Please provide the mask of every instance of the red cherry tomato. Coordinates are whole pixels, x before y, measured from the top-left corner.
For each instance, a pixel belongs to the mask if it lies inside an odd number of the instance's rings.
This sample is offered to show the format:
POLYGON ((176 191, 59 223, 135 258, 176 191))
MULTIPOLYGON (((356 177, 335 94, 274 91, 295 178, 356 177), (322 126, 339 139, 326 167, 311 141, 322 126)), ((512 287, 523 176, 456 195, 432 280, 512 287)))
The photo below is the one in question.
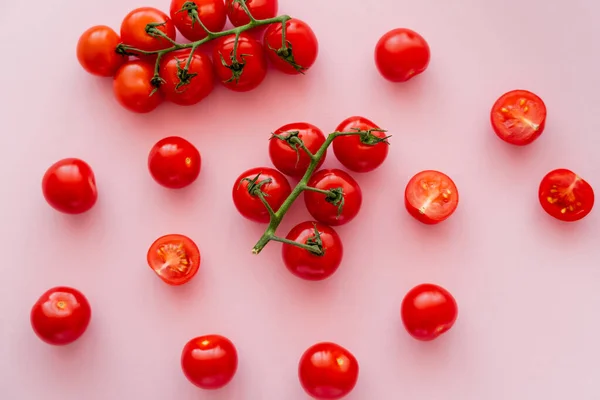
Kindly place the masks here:
POLYGON ((262 223, 267 223, 271 220, 267 209, 261 200, 258 192, 260 191, 264 194, 264 198, 271 207, 274 212, 278 210, 286 199, 291 193, 291 187, 285 176, 275 169, 266 167, 262 168, 254 168, 247 171, 240 175, 234 183, 232 195, 234 204, 241 215, 250 220, 262 223))
POLYGON ((201 27, 200 20, 210 32, 218 32, 224 29, 226 21, 226 9, 223 0, 172 0, 170 8, 170 16, 176 27, 187 40, 196 41, 203 39, 207 36, 206 31, 201 27))
POLYGON ((445 289, 439 286, 432 284, 421 284, 410 290, 406 295, 402 303, 401 310, 401 316, 405 327, 409 334, 416 339, 423 341, 429 341, 433 340, 449 330, 454 324, 458 315, 458 309, 456 301, 450 293, 445 289))
POLYGON ((583 218, 589 214, 593 208, 595 199, 594 192, 590 184, 573 172, 566 169, 557 169, 548 173, 542 180, 539 187, 539 200, 544 210, 550 215, 562 221, 571 222, 577 221, 583 218))
POLYGON ((357 216, 362 204, 362 192, 357 182, 347 173, 338 169, 325 169, 319 171, 312 176, 308 183, 308 187, 315 188, 318 192, 313 189, 304 191, 304 197, 306 206, 310 214, 318 221, 334 226, 346 224, 352 220, 357 216))
POLYGON ((305 73, 315 62, 318 55, 318 40, 310 26, 298 19, 291 19, 286 22, 286 45, 285 49, 283 48, 282 33, 282 23, 271 24, 264 33, 264 47, 267 54, 268 58, 275 68, 287 74, 296 74, 305 73))
POLYGON ((46 172, 42 180, 42 188, 44 197, 48 204, 58 211, 69 214, 80 214, 89 210, 95 205, 98 196, 94 174, 90 166, 85 162, 79 159, 73 158, 67 158, 59 161, 50 166, 46 172))
MULTIPOLYGON (((278 0, 245 0, 245 5, 255 19, 259 20, 273 18, 277 16, 278 8, 278 0)), ((233 25, 237 27, 248 24, 250 22, 250 18, 240 5, 240 3, 234 0, 226 0, 225 3, 229 19, 233 25)))
POLYGON ((424 72, 428 66, 430 61, 430 49, 428 44, 424 38, 419 34, 412 30, 404 28, 399 28, 390 31, 383 35, 375 46, 375 63, 381 75, 386 79, 392 82, 404 82, 424 72))
MULTIPOLYGON (((322 131, 314 125, 300 122, 285 125, 275 131, 269 145, 269 155, 274 166, 284 174, 295 177, 302 177, 306 172, 310 164, 311 160, 305 151, 298 144, 297 139, 300 139, 304 145, 312 154, 316 154, 320 147, 325 143, 326 139, 322 131)), ((317 169, 322 165, 326 158, 326 151, 318 164, 317 169)))
POLYGON ((139 60, 135 60, 126 63, 116 73, 113 84, 114 95, 121 106, 130 111, 138 113, 147 113, 152 111, 158 107, 163 101, 162 95, 159 91, 155 92, 156 87, 151 83, 154 76, 154 67, 143 61, 139 60))
POLYGON ((314 398, 323 399, 341 399, 350 393, 354 388, 358 380, 359 368, 358 362, 352 353, 338 344, 327 342, 323 342, 314 345, 307 349, 300 359, 298 371, 299 378, 301 385, 307 394, 314 398))
POLYGON ((133 10, 123 19, 121 26, 121 40, 127 45, 143 51, 157 51, 171 47, 173 44, 163 37, 156 37, 149 34, 147 30, 150 25, 164 33, 168 37, 173 40, 176 38, 176 31, 172 20, 163 12, 155 8, 149 7, 142 7, 133 10))
POLYGON ((157 275, 162 280, 167 284, 175 286, 182 285, 188 282, 195 276, 199 269, 201 261, 200 251, 194 241, 186 236, 177 234, 170 234, 158 238, 150 247, 147 254, 147 261, 150 267, 157 275))
POLYGON ((77 45, 77 57, 80 64, 88 73, 103 77, 112 77, 123 63, 127 60, 127 57, 116 53, 116 47, 121 41, 120 36, 111 28, 103 25, 91 27, 81 35, 77 45))
POLYGON ((335 230, 329 226, 319 223, 308 221, 297 225, 287 234, 286 239, 292 241, 305 245, 311 246, 318 251, 313 251, 288 244, 283 244, 282 249, 282 257, 285 264, 289 271, 296 276, 303 279, 313 281, 318 281, 323 280, 331 276, 336 272, 340 265, 343 257, 343 245, 339 236, 335 230))
POLYGON ((190 50, 184 50, 170 53, 165 56, 161 62, 161 70, 160 74, 164 81, 160 86, 160 90, 166 99, 176 104, 185 106, 197 104, 211 93, 214 87, 214 76, 212 63, 209 56, 197 50, 193 54, 191 62, 187 71, 185 71, 185 67, 189 58, 190 50))
POLYGON ((45 292, 37 301, 31 309, 30 319, 32 327, 36 335, 43 341, 52 345, 66 345, 75 341, 83 335, 89 324, 91 317, 91 308, 89 303, 85 296, 78 290, 68 287, 55 287, 45 292))
POLYGON ((333 150, 336 157, 340 163, 350 170, 356 172, 369 172, 379 167, 386 160, 389 150, 389 144, 386 139, 386 132, 378 131, 379 127, 371 121, 363 117, 357 116, 353 116, 343 121, 336 129, 337 132, 351 132, 357 129, 362 131, 377 130, 372 131, 370 135, 362 135, 340 136, 333 141, 333 150))
POLYGON ((235 42, 235 35, 225 36, 217 41, 213 50, 213 59, 216 75, 224 86, 236 92, 245 92, 256 88, 263 82, 267 72, 267 63, 263 48, 261 44, 247 33, 243 33, 239 36, 236 57, 232 56, 235 42))
POLYGON ((205 335, 190 340, 184 347, 181 356, 181 366, 184 374, 189 381, 198 387, 205 389, 218 389, 228 384, 232 379, 236 372, 238 364, 238 358, 236 349, 233 343, 228 339, 219 335, 205 335))
POLYGON ((491 111, 491 123, 494 131, 498 137, 508 143, 521 146, 529 144, 536 140, 544 131, 547 111, 544 103, 542 99, 533 93, 525 90, 513 90, 502 95, 494 104, 491 111))
POLYGON ((453 181, 446 175, 437 171, 427 170, 416 174, 409 182, 406 187, 405 194, 405 204, 406 208, 411 215, 418 220, 426 224, 436 224, 445 220, 452 215, 458 206, 459 198, 458 191, 453 181))
POLYGON ((171 136, 162 139, 155 144, 151 150, 148 159, 148 167, 151 174, 155 181, 165 187, 175 189, 186 187, 195 181, 199 175, 201 168, 201 155, 194 145, 181 137, 171 136))

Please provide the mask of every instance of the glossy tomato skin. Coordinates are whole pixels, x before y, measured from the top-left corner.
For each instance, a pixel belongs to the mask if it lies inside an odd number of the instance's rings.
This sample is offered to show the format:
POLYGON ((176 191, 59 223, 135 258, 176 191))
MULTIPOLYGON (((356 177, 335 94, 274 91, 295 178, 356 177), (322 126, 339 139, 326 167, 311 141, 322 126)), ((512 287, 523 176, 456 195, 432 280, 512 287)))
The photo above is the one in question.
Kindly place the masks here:
POLYGON ((592 211, 595 200, 595 196, 592 186, 586 181, 570 170, 566 169, 556 169, 545 175, 540 184, 538 195, 541 206, 547 213, 557 219, 567 222, 573 222, 581 220, 585 217, 592 211))
POLYGON ((540 137, 545 128, 547 111, 545 104, 541 98, 532 92, 524 90, 514 90, 506 93, 497 99, 492 108, 490 117, 493 130, 499 138, 508 143, 518 146, 522 146, 530 144, 540 137))
POLYGON ((308 221, 299 224, 292 228, 286 237, 286 239, 306 245, 313 245, 318 239, 315 232, 315 228, 319 233, 320 239, 322 243, 322 254, 316 254, 306 249, 303 249, 293 245, 285 244, 282 245, 282 258, 288 270, 296 276, 302 279, 310 281, 319 281, 327 279, 335 273, 341 264, 343 256, 343 245, 339 236, 335 230, 329 226, 324 224, 312 221, 308 221))
POLYGON ((459 197, 457 187, 450 177, 438 171, 426 170, 415 175, 408 183, 405 190, 405 205, 407 210, 414 218, 423 223, 431 225, 440 223, 450 217, 455 211, 458 205, 459 197))
MULTIPOLYGON (((387 141, 371 144, 365 143, 364 138, 359 135, 353 135, 349 136, 339 136, 334 140, 332 145, 335 156, 346 168, 354 172, 364 173, 373 171, 383 164, 388 155, 389 149, 389 145, 387 141)), ((336 129, 337 132, 350 132, 357 129, 364 131, 368 131, 374 129, 380 129, 377 125, 368 119, 360 116, 352 116, 341 122, 336 129)), ((386 132, 377 131, 373 131, 372 135, 383 140, 386 136, 386 132)))
POLYGON ((81 337, 87 329, 91 319, 91 308, 89 303, 85 296, 79 291, 73 288, 63 286, 51 288, 43 294, 32 307, 30 315, 30 322, 35 333, 43 342, 53 345, 66 345, 75 341, 81 337))
MULTIPOLYGON (((273 18, 277 16, 278 8, 278 0, 246 0, 245 3, 248 9, 254 18, 258 20, 273 18)), ((240 7, 239 3, 235 2, 232 0, 226 0, 225 3, 229 19, 234 26, 238 27, 249 23, 250 19, 244 10, 240 7)))
POLYGON ((348 223, 354 219, 359 213, 362 203, 362 192, 357 182, 347 173, 338 169, 324 169, 315 173, 308 182, 308 186, 326 191, 342 188, 343 206, 340 214, 339 209, 339 202, 333 203, 326 200, 329 195, 308 190, 304 191, 304 197, 306 206, 310 214, 318 221, 334 226, 343 225, 348 223))
POLYGON ((157 51, 171 47, 172 45, 168 40, 163 37, 153 37, 146 32, 146 28, 148 24, 162 24, 155 27, 166 34, 170 39, 175 40, 176 36, 176 31, 172 20, 164 12, 152 7, 142 7, 132 10, 123 20, 121 26, 121 40, 127 45, 143 51, 157 51))
POLYGON ((91 168, 85 161, 75 158, 66 158, 56 162, 48 168, 42 179, 42 189, 44 197, 48 204, 58 211, 68 214, 80 214, 88 211, 95 205, 98 195, 94 174, 91 168))
POLYGON ((303 21, 298 19, 291 19, 286 22, 286 35, 287 47, 293 49, 284 54, 278 54, 278 50, 282 48, 282 23, 271 24, 264 33, 264 46, 268 59, 276 69, 288 74, 296 74, 305 73, 315 62, 318 55, 319 47, 317 38, 310 26, 303 21))
POLYGON ((196 13, 200 20, 209 31, 216 32, 223 30, 226 22, 226 10, 223 0, 194 0, 193 2, 196 6, 195 10, 183 8, 185 4, 190 2, 187 0, 172 0, 170 8, 170 16, 175 26, 184 37, 190 41, 197 41, 203 39, 207 36, 206 32, 198 21, 192 18, 192 14, 196 13))
POLYGON ((212 334, 194 338, 187 343, 184 347, 181 356, 181 366, 185 376, 188 380, 199 388, 212 390, 221 388, 228 384, 232 379, 237 371, 238 361, 237 351, 233 343, 227 338, 220 335, 212 334))
POLYGON ((234 183, 232 194, 234 205, 241 215, 250 220, 261 223, 268 223, 270 219, 269 213, 258 195, 254 195, 249 192, 249 185, 253 185, 248 181, 255 179, 258 175, 257 183, 264 194, 267 201, 271 208, 276 212, 291 193, 291 187, 286 177, 278 171, 272 168, 264 167, 259 167, 248 170, 241 174, 234 183), (270 179, 270 182, 263 184, 259 183, 270 179))
POLYGON ((412 30, 404 28, 399 28, 390 31, 383 35, 375 46, 375 62, 379 72, 386 79, 392 82, 405 82, 422 73, 427 69, 430 61, 430 48, 426 40, 419 34, 412 30))
POLYGON ((458 306, 453 296, 445 289, 437 285, 431 284, 422 284, 415 287, 408 292, 403 300, 401 308, 401 317, 404 325, 409 334, 414 338, 421 341, 430 341, 435 339, 452 328, 458 316, 458 306))
POLYGON ((213 52, 213 62, 216 74, 220 82, 229 89, 238 92, 246 92, 254 89, 260 85, 266 77, 267 69, 267 63, 265 53, 261 44, 247 33, 242 33, 238 40, 238 48, 235 59, 238 63, 234 63, 233 52, 235 40, 235 35, 229 35, 217 40, 213 52), (222 55, 226 65, 223 65, 222 55))
POLYGON ((185 50, 170 53, 165 56, 161 62, 161 72, 160 74, 164 81, 160 86, 160 91, 165 99, 179 105, 186 106, 194 105, 198 103, 208 96, 214 90, 214 76, 212 63, 209 56, 197 50, 194 53, 186 76, 182 75, 181 71, 185 67, 191 50, 185 50))
POLYGON ((147 262, 150 267, 163 282, 173 286, 179 286, 189 282, 198 272, 201 262, 201 255, 198 247, 194 241, 188 237, 180 234, 169 234, 160 237, 153 242, 147 253, 147 262))
POLYGON ((358 380, 359 370, 359 365, 357 360, 353 354, 345 348, 337 344, 329 342, 322 342, 314 345, 307 349, 299 361, 298 374, 301 385, 307 394, 314 398, 323 400, 328 399, 340 399, 348 395, 354 388, 358 380))
MULTIPOLYGON (((300 178, 306 173, 311 161, 307 153, 295 144, 296 150, 292 146, 293 143, 273 136, 270 141, 269 146, 269 153, 271 161, 276 168, 283 173, 289 176, 300 178)), ((315 155, 326 140, 325 136, 319 128, 311 124, 302 122, 295 122, 281 127, 274 132, 274 135, 288 137, 288 132, 299 132, 294 136, 300 139, 311 153, 315 155)), ((325 161, 327 153, 325 153, 316 167, 318 169, 325 161)))
POLYGON ((149 113, 158 107, 163 102, 163 97, 160 91, 154 92, 155 87, 152 83, 154 72, 154 67, 148 63, 141 60, 133 60, 123 65, 116 73, 113 83, 113 90, 115 97, 121 106, 130 111, 138 113, 149 113))
POLYGON ((156 182, 165 187, 173 189, 179 189, 188 186, 194 182, 200 174, 201 166, 201 155, 195 146, 185 139, 177 136, 172 136, 161 139, 153 146, 149 154, 148 161, 148 167, 152 177, 156 182))
POLYGON ((88 73, 98 76, 105 77, 112 77, 120 67, 128 58, 116 53, 116 47, 121 41, 119 35, 111 28, 107 26, 99 25, 90 28, 83 33, 79 39, 77 46, 77 57, 80 64, 88 73))

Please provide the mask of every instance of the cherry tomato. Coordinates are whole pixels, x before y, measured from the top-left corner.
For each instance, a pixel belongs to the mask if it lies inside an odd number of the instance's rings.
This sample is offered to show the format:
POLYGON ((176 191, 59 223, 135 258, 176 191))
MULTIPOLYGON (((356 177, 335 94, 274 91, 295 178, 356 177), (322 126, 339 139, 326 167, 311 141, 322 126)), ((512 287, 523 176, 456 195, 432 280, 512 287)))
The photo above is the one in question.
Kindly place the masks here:
POLYGON ((298 370, 299 379, 302 386, 306 393, 314 398, 323 399, 341 399, 350 393, 354 388, 358 380, 359 368, 358 362, 352 353, 338 344, 327 342, 323 342, 314 345, 305 351, 300 360, 298 370))
POLYGON ((318 221, 334 226, 346 224, 352 220, 357 216, 362 204, 362 192, 357 182, 347 173, 338 169, 325 169, 317 172, 312 176, 308 183, 308 187, 315 189, 305 190, 304 197, 306 206, 310 214, 318 221))
MULTIPOLYGON (((298 122, 285 125, 276 130, 270 141, 269 148, 269 153, 271 160, 276 168, 284 174, 295 177, 302 177, 306 172, 310 164, 311 160, 308 155, 298 144, 298 138, 312 154, 316 154, 320 147, 325 143, 326 139, 322 131, 314 125, 308 123, 298 122)), ((326 151, 316 167, 317 169, 322 165, 326 158, 326 151)))
POLYGON ((363 117, 357 116, 346 118, 336 129, 337 132, 351 132, 357 129, 363 131, 376 130, 367 135, 338 136, 333 142, 333 150, 336 157, 340 163, 350 170, 356 172, 369 172, 377 168, 384 162, 387 157, 389 149, 389 144, 386 139, 386 133, 380 130, 378 126, 371 121, 363 117))
POLYGON ((498 137, 508 143, 521 146, 529 144, 536 140, 544 131, 547 111, 544 103, 541 98, 531 92, 523 90, 513 90, 502 95, 494 104, 491 111, 491 123, 494 131, 498 137))
POLYGON ((94 174, 90 166, 85 162, 76 158, 67 158, 58 161, 49 167, 42 179, 42 189, 44 197, 48 204, 58 211, 69 214, 80 214, 89 210, 95 205, 98 195, 94 174))
POLYGON ((203 389, 218 389, 223 387, 231 381, 237 371, 238 361, 237 351, 233 343, 225 337, 213 334, 197 337, 189 341, 184 347, 181 356, 181 366, 185 376, 193 384, 203 389))
POLYGON ((121 26, 121 40, 127 45, 143 51, 157 51, 171 47, 173 44, 163 37, 150 35, 147 31, 150 27, 159 30, 172 40, 176 39, 176 31, 172 20, 163 12, 155 8, 149 7, 142 7, 133 10, 123 19, 121 26))
POLYGON ((165 187, 175 189, 186 187, 195 181, 199 175, 201 168, 201 155, 194 145, 181 137, 171 136, 162 139, 155 144, 149 153, 148 162, 148 167, 151 174, 155 181, 165 187))
MULTIPOLYGON (((255 19, 259 20, 273 18, 277 16, 278 8, 278 0, 245 0, 245 5, 255 19)), ((241 6, 239 2, 235 0, 226 0, 225 3, 229 19, 233 25, 237 27, 248 24, 250 22, 250 18, 241 6)))
POLYGON ((406 187, 405 194, 405 204, 406 208, 411 215, 418 220, 426 224, 436 224, 445 220, 452 215, 458 206, 459 198, 458 192, 455 183, 446 175, 437 171, 427 170, 416 174, 409 182, 406 187))
POLYGON ((80 64, 86 71, 94 75, 105 77, 112 77, 123 63, 127 60, 127 57, 116 53, 116 47, 121 41, 119 35, 110 27, 100 25, 92 27, 85 31, 81 36, 77 45, 77 57, 80 64))
POLYGON ((217 41, 213 50, 213 62, 217 76, 224 86, 236 92, 245 92, 256 88, 263 82, 267 72, 267 63, 263 48, 261 44, 247 33, 243 33, 239 36, 236 57, 232 56, 235 42, 235 35, 225 36, 217 41))
POLYGON ((412 30, 404 28, 399 28, 390 31, 383 35, 375 46, 375 63, 381 75, 386 79, 392 82, 404 82, 424 72, 428 66, 430 61, 430 49, 428 44, 424 38, 419 34, 412 30))
POLYGON ((211 32, 218 32, 224 29, 226 21, 226 9, 223 0, 172 0, 170 8, 170 16, 176 27, 187 40, 196 41, 203 39, 207 36, 206 32, 202 27, 199 21, 211 32))
POLYGON ((147 252, 147 261, 150 267, 158 276, 162 280, 167 284, 175 286, 182 285, 188 282, 195 276, 199 269, 201 261, 200 251, 194 241, 186 236, 177 234, 170 234, 161 237, 154 241, 147 252))
POLYGON ((116 73, 113 84, 113 88, 114 94, 118 102, 127 110, 138 113, 147 113, 153 111, 162 103, 163 99, 161 92, 155 91, 156 87, 153 85, 152 80, 154 76, 154 67, 143 61, 139 60, 135 60, 126 63, 116 73))
POLYGON ((55 287, 45 292, 32 307, 30 315, 30 319, 32 327, 36 335, 43 341, 52 345, 66 345, 75 341, 83 335, 89 324, 91 317, 91 308, 89 303, 85 296, 78 290, 68 287, 55 287))
POLYGON ((456 301, 450 293, 445 289, 439 286, 432 284, 421 284, 410 290, 406 295, 402 303, 401 310, 401 317, 405 327, 409 334, 416 339, 423 341, 429 341, 433 340, 449 330, 454 324, 458 315, 458 309, 456 301))
POLYGON ((264 33, 264 45, 268 58, 275 68, 287 74, 296 74, 305 73, 315 62, 318 55, 318 41, 312 29, 303 21, 296 19, 291 19, 286 22, 286 48, 282 47, 283 43, 282 38, 282 23, 271 24, 264 33))
POLYGON ((287 240, 293 241, 304 245, 313 246, 314 251, 289 244, 283 244, 282 249, 282 257, 286 266, 291 273, 300 278, 311 281, 318 281, 323 280, 331 276, 336 272, 340 265, 343 257, 343 245, 339 236, 335 230, 327 225, 311 221, 307 221, 299 224, 293 227, 286 237, 287 240))
POLYGON ((589 214, 593 208, 595 198, 593 189, 590 184, 573 172, 566 169, 557 169, 548 173, 542 180, 539 187, 539 200, 544 210, 550 215, 562 221, 571 222, 577 221, 583 218, 589 214))
POLYGON ((271 207, 274 212, 278 210, 286 199, 291 193, 291 187, 285 176, 275 169, 266 167, 262 168, 254 168, 247 171, 240 175, 234 183, 232 195, 234 204, 241 215, 250 220, 262 223, 269 223, 270 217, 267 209, 260 198, 259 192, 263 193, 264 198, 271 207))
POLYGON ((197 104, 211 93, 214 87, 214 75, 211 59, 205 54, 196 50, 193 55, 187 71, 185 69, 191 50, 184 50, 167 54, 161 62, 161 77, 164 81, 160 86, 160 91, 166 99, 176 104, 185 106, 197 104))

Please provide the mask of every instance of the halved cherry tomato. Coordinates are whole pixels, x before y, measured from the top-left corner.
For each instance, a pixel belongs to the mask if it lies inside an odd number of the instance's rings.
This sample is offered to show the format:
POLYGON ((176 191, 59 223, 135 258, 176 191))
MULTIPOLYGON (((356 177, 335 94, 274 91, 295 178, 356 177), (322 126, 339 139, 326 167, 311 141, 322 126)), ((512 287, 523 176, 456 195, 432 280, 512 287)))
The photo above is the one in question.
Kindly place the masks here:
POLYGON ((97 201, 98 193, 95 180, 95 176, 90 166, 82 160, 75 158, 67 158, 56 162, 48 168, 42 180, 42 188, 44 197, 48 204, 56 210, 69 214, 81 214, 91 209, 97 201))
POLYGON ((369 172, 379 167, 386 160, 389 150, 389 144, 386 139, 386 133, 378 130, 380 128, 373 122, 363 117, 357 116, 352 116, 341 122, 335 131, 340 132, 351 132, 355 130, 367 131, 377 129, 369 135, 361 135, 339 136, 335 138, 332 145, 335 156, 345 167, 354 172, 369 172))
POLYGON ((319 47, 317 38, 310 26, 304 22, 294 18, 286 22, 286 47, 282 48, 282 23, 271 24, 264 33, 264 47, 268 58, 275 68, 287 74, 297 74, 304 73, 316 62, 319 47))
POLYGON ((168 188, 177 189, 185 187, 189 185, 195 181, 199 175, 201 168, 201 155, 195 146, 188 141, 180 137, 175 136, 171 136, 162 139, 155 144, 149 153, 148 162, 148 167, 151 175, 157 183, 168 188))
POLYGON ((494 104, 491 111, 491 123, 494 131, 499 138, 508 143, 521 146, 529 144, 536 140, 543 132, 545 127, 547 111, 543 100, 534 93, 524 90, 513 90, 502 95, 494 104))
POLYGON ((304 193, 305 204, 310 214, 318 221, 334 226, 347 224, 357 216, 362 204, 362 192, 357 182, 347 173, 338 169, 325 169, 319 171, 312 176, 307 185, 310 189, 306 189, 304 193))
POLYGON ((401 317, 405 327, 411 336, 418 340, 425 341, 431 341, 451 329, 458 317, 458 306, 453 296, 445 289, 437 285, 431 284, 422 284, 413 288, 408 292, 403 300, 401 308, 401 317))
POLYGON ((544 210, 550 215, 562 221, 571 222, 580 220, 589 214, 593 208, 595 198, 593 189, 590 184, 573 172, 566 169, 557 169, 550 172, 542 179, 539 189, 539 200, 544 210))
POLYGON ((390 31, 383 35, 377 43, 375 49, 375 59, 376 65, 381 75, 388 80, 392 82, 404 82, 424 72, 428 67, 430 60, 430 49, 428 44, 424 38, 418 33, 412 30, 405 28, 399 28, 390 31))
POLYGON ((200 251, 195 243, 189 237, 178 234, 170 234, 158 238, 150 247, 147 254, 147 261, 150 267, 158 276, 162 280, 167 284, 175 286, 184 284, 188 282, 195 276, 199 269, 201 261, 200 251))
POLYGON ((406 208, 411 215, 418 220, 426 224, 436 224, 445 220, 452 215, 458 206, 459 198, 458 192, 455 183, 446 175, 440 172, 431 170, 427 170, 416 174, 409 182, 406 187, 405 194, 405 204, 406 208))
POLYGON ((176 104, 185 106, 197 104, 211 93, 214 87, 214 75, 212 63, 210 57, 198 50, 195 51, 193 55, 187 71, 185 69, 191 50, 186 50, 173 52, 166 55, 161 62, 161 78, 164 80, 160 86, 160 90, 166 99, 176 104))
POLYGON ((121 26, 121 40, 127 45, 143 51, 157 51, 171 47, 172 43, 163 37, 150 35, 146 30, 151 27, 159 30, 172 40, 176 39, 176 31, 173 22, 166 13, 152 7, 143 7, 132 10, 123 20, 121 26))
POLYGON ((242 33, 238 39, 238 46, 235 58, 233 54, 235 42, 235 35, 225 36, 217 41, 213 50, 213 63, 217 77, 222 84, 229 89, 239 92, 245 92, 254 89, 260 85, 266 77, 267 71, 267 63, 265 53, 261 44, 247 33, 242 33))
MULTIPOLYGON (((258 20, 273 18, 277 16, 278 6, 278 0, 244 0, 246 7, 254 18, 258 20)), ((239 1, 233 0, 226 0, 225 3, 228 17, 232 24, 237 27, 248 24, 250 22, 250 18, 240 5, 239 1)))
MULTIPOLYGON (((272 162, 277 169, 288 176, 301 177, 305 174, 310 164, 311 160, 306 152, 302 149, 298 143, 298 139, 302 141, 303 145, 313 154, 317 152, 326 140, 325 136, 321 130, 315 126, 308 123, 298 122, 285 125, 275 131, 270 141, 269 148, 269 154, 272 162)), ((322 165, 326 158, 326 151, 316 167, 317 169, 322 165)))
POLYGON ((163 101, 163 97, 161 91, 155 91, 156 87, 153 85, 152 80, 154 76, 154 67, 145 61, 139 60, 133 60, 123 65, 117 72, 114 78, 113 87, 114 95, 121 106, 130 111, 138 113, 147 113, 152 111, 158 107, 163 101))
POLYGON ((176 27, 186 39, 193 41, 197 41, 206 37, 207 33, 202 27, 199 21, 211 32, 219 32, 224 28, 226 21, 226 12, 223 0, 172 0, 170 8, 170 16, 176 27))
POLYGON ((105 77, 112 77, 123 63, 127 60, 127 57, 116 53, 116 47, 122 41, 119 36, 111 27, 101 25, 92 27, 85 31, 81 36, 77 45, 77 57, 80 64, 86 71, 94 75, 105 77))
POLYGON ((181 354, 181 366, 184 374, 189 381, 199 388, 212 390, 221 388, 227 385, 232 379, 237 371, 238 363, 238 358, 237 351, 233 343, 227 338, 223 336, 213 334, 197 337, 189 341, 184 347, 181 354))

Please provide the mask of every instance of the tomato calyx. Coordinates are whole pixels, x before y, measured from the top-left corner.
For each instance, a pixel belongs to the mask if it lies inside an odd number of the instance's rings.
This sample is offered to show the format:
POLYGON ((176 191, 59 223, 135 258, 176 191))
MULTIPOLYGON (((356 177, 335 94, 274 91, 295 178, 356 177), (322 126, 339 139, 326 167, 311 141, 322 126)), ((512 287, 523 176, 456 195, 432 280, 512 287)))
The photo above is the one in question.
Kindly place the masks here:
POLYGON ((314 187, 308 186, 304 189, 318 193, 324 194, 326 202, 327 202, 338 208, 337 219, 342 213, 345 202, 343 187, 338 187, 326 190, 316 188, 314 187))
POLYGON ((361 143, 367 145, 372 146, 376 145, 380 143, 384 143, 388 145, 390 144, 388 140, 393 135, 389 135, 382 138, 377 136, 372 133, 375 132, 381 132, 386 133, 387 131, 382 129, 376 128, 370 129, 365 131, 361 131, 360 128, 351 128, 360 133, 360 139, 361 143))
POLYGON ((249 194, 256 197, 266 197, 270 195, 262 191, 262 186, 263 186, 272 182, 271 178, 264 179, 260 181, 259 180, 261 174, 259 173, 253 178, 244 178, 240 181, 239 186, 244 182, 248 182, 247 189, 249 194))
POLYGON ((241 60, 241 62, 237 61, 236 53, 238 44, 237 43, 237 37, 236 42, 233 49, 230 53, 229 57, 232 63, 228 64, 223 55, 219 52, 220 59, 223 66, 228 69, 232 72, 232 76, 228 79, 222 82, 229 83, 235 81, 236 85, 238 83, 243 72, 246 62, 245 57, 253 55, 249 54, 240 54, 239 57, 241 60))
POLYGON ((300 131, 290 131, 283 135, 279 134, 271 133, 270 141, 275 138, 282 141, 286 142, 296 153, 296 168, 300 160, 300 156, 299 147, 310 157, 308 158, 314 159, 315 155, 307 148, 303 140, 299 137, 300 131))
POLYGON ((273 235, 270 239, 271 240, 297 247, 305 250, 316 256, 325 256, 325 251, 322 239, 321 234, 318 229, 316 223, 313 223, 314 231, 313 229, 313 234, 306 239, 305 243, 302 243, 273 235))
POLYGON ((187 13, 191 20, 191 25, 192 29, 197 22, 207 33, 209 35, 213 34, 204 26, 199 17, 198 8, 196 3, 192 1, 187 1, 182 5, 181 9, 176 12, 176 14, 180 13, 187 12, 187 13))
POLYGON ((298 73, 304 74, 307 68, 300 65, 295 61, 294 55, 292 47, 292 42, 285 40, 285 32, 286 28, 284 23, 282 26, 282 34, 284 41, 281 48, 276 49, 269 45, 268 46, 270 50, 275 52, 280 58, 292 66, 298 73))

